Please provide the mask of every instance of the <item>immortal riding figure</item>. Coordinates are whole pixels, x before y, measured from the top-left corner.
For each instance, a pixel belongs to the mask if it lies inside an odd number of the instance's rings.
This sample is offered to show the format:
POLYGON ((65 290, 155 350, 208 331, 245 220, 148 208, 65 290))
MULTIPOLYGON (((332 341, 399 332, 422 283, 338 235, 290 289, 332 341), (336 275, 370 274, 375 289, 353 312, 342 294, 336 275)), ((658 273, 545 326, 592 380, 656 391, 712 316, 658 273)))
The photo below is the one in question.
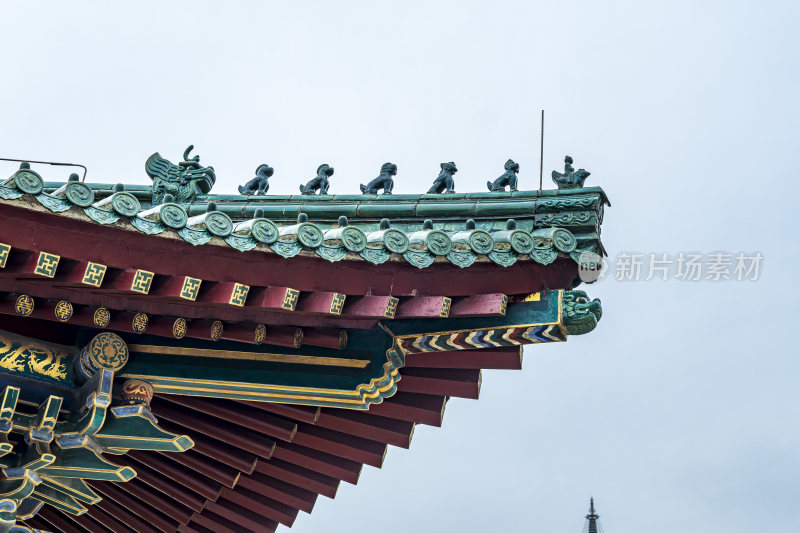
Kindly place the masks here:
POLYGON ((552 179, 557 185, 559 189, 563 189, 582 188, 586 179, 592 174, 584 169, 579 169, 576 171, 572 165, 573 161, 572 157, 567 155, 565 158, 565 169, 563 174, 556 171, 552 171, 552 179))

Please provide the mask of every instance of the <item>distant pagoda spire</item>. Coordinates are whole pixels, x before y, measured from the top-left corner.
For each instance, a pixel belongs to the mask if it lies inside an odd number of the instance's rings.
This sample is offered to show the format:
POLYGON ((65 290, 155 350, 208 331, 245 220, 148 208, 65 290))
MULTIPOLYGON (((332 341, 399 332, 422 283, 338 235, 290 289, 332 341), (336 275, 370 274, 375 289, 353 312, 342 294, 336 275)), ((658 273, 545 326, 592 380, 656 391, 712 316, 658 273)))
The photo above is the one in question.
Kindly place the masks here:
POLYGON ((599 522, 599 515, 595 511, 593 496, 590 500, 590 505, 589 514, 586 515, 586 522, 583 531, 585 533, 603 533, 603 530, 599 522))

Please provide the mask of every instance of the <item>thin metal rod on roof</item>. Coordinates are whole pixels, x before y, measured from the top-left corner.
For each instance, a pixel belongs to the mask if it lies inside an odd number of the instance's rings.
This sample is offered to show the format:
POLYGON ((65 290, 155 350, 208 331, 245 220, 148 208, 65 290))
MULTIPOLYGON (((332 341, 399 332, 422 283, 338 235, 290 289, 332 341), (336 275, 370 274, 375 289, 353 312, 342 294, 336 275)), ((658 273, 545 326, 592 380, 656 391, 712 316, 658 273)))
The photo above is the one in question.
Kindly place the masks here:
POLYGON ((83 169, 83 175, 81 179, 82 183, 84 181, 87 173, 87 167, 83 165, 74 163, 51 162, 47 161, 38 161, 26 159, 0 158, 3 161, 20 162, 20 163, 24 162, 38 164, 45 164, 55 166, 66 166, 79 167, 83 169))
POLYGON ((544 126, 544 111, 542 108, 541 113, 541 124, 540 147, 540 170, 539 191, 542 191, 543 187, 543 148, 544 126))

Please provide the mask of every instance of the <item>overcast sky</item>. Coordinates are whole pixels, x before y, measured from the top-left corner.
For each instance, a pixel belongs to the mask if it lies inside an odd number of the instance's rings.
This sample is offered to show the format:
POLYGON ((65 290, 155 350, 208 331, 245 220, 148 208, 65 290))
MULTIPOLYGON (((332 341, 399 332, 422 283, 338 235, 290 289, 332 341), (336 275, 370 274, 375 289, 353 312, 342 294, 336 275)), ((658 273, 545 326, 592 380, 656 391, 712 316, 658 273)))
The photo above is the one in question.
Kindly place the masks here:
MULTIPOLYGON (((480 401, 451 399, 441 428, 418 426, 410 450, 390 449, 383 469, 365 468, 358 486, 342 485, 335 501, 320 497, 312 515, 300 514, 294 532, 579 532, 592 494, 607 533, 800 531, 800 446, 796 291, 797 233, 788 225, 799 201, 798 141, 800 78, 797 2, 254 2, 138 2, 4 2, 0 11, 0 156, 78 162, 89 166, 87 181, 147 183, 144 160, 155 151, 176 162, 189 143, 217 173, 216 193, 232 193, 265 161, 275 168, 270 193, 293 193, 323 161, 336 167, 331 193, 355 193, 387 160, 398 164, 395 193, 424 193, 444 160, 457 162, 456 191, 482 191, 510 156, 521 164, 520 188, 538 188, 539 109, 546 109, 544 174, 562 166, 565 153, 592 173, 586 185, 604 187, 614 205, 606 210, 602 239, 612 259, 620 253, 760 252, 764 258, 759 281, 615 281, 613 274, 587 289, 603 300, 604 317, 595 331, 564 343, 526 348, 524 371, 485 371, 480 401)), ((67 169, 42 169, 46 179, 66 179, 67 169)))

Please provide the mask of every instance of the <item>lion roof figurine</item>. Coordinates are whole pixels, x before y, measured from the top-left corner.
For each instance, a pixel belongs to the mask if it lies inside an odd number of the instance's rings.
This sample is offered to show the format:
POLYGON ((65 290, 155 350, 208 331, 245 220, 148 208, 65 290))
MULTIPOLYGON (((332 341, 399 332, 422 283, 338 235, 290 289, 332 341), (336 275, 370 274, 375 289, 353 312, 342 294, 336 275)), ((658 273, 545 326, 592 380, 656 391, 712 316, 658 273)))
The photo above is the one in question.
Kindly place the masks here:
POLYGON ((394 182, 392 176, 397 175, 397 165, 387 162, 382 165, 379 176, 369 182, 366 186, 361 183, 360 188, 363 194, 377 194, 379 189, 383 189, 383 194, 392 194, 392 191, 394 182))

